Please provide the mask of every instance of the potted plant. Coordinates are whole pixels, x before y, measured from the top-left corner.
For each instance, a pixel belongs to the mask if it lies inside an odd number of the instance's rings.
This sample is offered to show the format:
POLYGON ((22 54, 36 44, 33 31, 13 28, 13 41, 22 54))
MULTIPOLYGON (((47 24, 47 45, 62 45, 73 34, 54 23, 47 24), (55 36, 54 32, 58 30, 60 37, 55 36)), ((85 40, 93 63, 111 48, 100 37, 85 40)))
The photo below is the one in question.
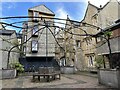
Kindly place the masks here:
POLYGON ((24 72, 24 66, 18 62, 14 63, 11 63, 11 68, 16 69, 16 76, 19 76, 17 75, 24 72))

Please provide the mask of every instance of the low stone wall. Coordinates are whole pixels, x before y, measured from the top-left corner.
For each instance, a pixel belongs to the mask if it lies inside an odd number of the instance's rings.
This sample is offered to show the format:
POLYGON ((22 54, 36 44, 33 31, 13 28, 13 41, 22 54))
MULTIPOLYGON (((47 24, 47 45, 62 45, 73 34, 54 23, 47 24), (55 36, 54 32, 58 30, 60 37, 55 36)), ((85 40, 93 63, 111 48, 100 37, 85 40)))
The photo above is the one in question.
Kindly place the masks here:
POLYGON ((105 84, 103 85, 110 86, 116 88, 120 88, 120 70, 114 70, 116 69, 112 70, 114 69, 111 70, 101 69, 99 70, 98 71, 98 80, 100 84, 105 84))
POLYGON ((14 69, 0 69, 0 79, 9 79, 17 77, 16 76, 16 70, 14 69))
POLYGON ((61 67, 61 73, 66 74, 74 74, 75 72, 75 67, 73 66, 63 66, 65 67, 61 67))

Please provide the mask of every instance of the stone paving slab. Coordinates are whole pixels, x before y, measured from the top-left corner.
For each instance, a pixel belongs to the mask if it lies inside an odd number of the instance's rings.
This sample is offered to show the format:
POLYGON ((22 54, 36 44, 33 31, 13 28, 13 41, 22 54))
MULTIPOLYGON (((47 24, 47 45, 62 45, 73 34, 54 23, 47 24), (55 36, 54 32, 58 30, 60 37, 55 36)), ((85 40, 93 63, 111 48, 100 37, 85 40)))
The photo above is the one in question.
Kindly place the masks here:
POLYGON ((93 77, 86 76, 82 75, 70 74, 69 75, 63 74, 65 75, 61 75, 61 80, 57 79, 57 80, 49 82, 37 82, 39 81, 33 82, 32 80, 32 76, 21 76, 17 78, 13 79, 10 79, 2 80, 2 88, 108 88, 108 87, 101 85, 98 84, 98 82, 97 78, 93 77))

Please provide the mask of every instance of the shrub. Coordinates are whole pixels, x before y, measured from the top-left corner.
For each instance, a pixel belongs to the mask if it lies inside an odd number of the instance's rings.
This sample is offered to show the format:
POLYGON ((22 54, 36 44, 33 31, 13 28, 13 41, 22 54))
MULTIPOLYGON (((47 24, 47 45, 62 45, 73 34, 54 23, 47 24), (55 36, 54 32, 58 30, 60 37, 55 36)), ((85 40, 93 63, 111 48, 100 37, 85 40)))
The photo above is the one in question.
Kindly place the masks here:
POLYGON ((101 68, 103 66, 104 62, 103 61, 103 57, 101 56, 97 56, 95 59, 95 65, 97 68, 101 68))
POLYGON ((16 69, 18 73, 22 73, 24 70, 24 66, 18 62, 16 63, 11 63, 11 68, 16 69))

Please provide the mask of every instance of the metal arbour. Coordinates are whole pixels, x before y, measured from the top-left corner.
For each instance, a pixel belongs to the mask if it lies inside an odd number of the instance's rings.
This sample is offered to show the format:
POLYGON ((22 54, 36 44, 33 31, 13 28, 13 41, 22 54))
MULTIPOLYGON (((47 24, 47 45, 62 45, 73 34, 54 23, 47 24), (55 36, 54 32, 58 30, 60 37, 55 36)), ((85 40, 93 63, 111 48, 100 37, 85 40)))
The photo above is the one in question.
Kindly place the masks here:
MULTIPOLYGON (((68 33, 72 35, 81 36, 89 36, 93 37, 95 36, 94 34, 90 34, 85 31, 84 29, 80 28, 81 25, 79 24, 81 24, 87 27, 91 27, 99 29, 103 30, 102 29, 98 27, 84 22, 80 22, 72 20, 63 19, 57 18, 44 17, 40 17, 24 16, 18 16, 14 17, 4 17, 0 18, 2 20, 4 20, 0 22, 0 24, 2 24, 3 29, 6 30, 6 27, 10 26, 16 28, 15 30, 18 29, 20 29, 19 32, 20 33, 22 29, 30 29, 35 27, 36 26, 41 26, 43 27, 39 29, 33 34, 35 34, 40 31, 46 28, 46 62, 47 64, 48 49, 48 45, 47 47, 48 41, 48 29, 53 36, 55 40, 58 45, 64 52, 64 56, 66 55, 65 52, 65 48, 62 47, 59 43, 56 37, 56 35, 60 33, 58 32, 57 34, 53 32, 50 27, 54 27, 54 29, 55 31, 58 27, 58 29, 63 31, 64 32, 68 33), (29 22, 38 23, 35 25, 29 26, 25 28, 19 25, 25 22, 29 22), (84 34, 69 32, 69 30, 77 28, 79 29, 77 30, 81 30, 86 34, 84 34), (70 24, 65 23, 62 21, 64 21, 68 22, 67 21, 73 22, 78 24, 80 26, 75 27, 77 26, 74 27, 70 24), (33 20, 32 19, 33 18, 37 18, 41 19, 39 21, 33 20), (2 22, 5 20, 6 21, 8 20, 12 22, 10 23, 6 22, 2 22), (48 24, 48 21, 49 20, 53 20, 49 22, 50 23, 52 24, 48 24), (66 28, 63 26, 68 26, 71 28, 66 28), (22 20, 21 22, 21 19, 27 19, 29 20, 22 20), (38 22, 42 22, 42 24, 40 23, 38 22), (29 18, 31 18, 31 19, 30 21, 29 18)), ((28 42, 32 37, 33 36, 29 37, 26 41, 21 43, 22 44, 15 45, 8 50, 8 58, 7 67, 9 67, 9 60, 11 51, 15 48, 28 42)), ((33 31, 28 31, 30 32, 26 32, 29 33, 33 31)), ((15 36, 14 38, 16 38, 15 36)), ((13 39, 12 37, 11 39, 13 39)))

